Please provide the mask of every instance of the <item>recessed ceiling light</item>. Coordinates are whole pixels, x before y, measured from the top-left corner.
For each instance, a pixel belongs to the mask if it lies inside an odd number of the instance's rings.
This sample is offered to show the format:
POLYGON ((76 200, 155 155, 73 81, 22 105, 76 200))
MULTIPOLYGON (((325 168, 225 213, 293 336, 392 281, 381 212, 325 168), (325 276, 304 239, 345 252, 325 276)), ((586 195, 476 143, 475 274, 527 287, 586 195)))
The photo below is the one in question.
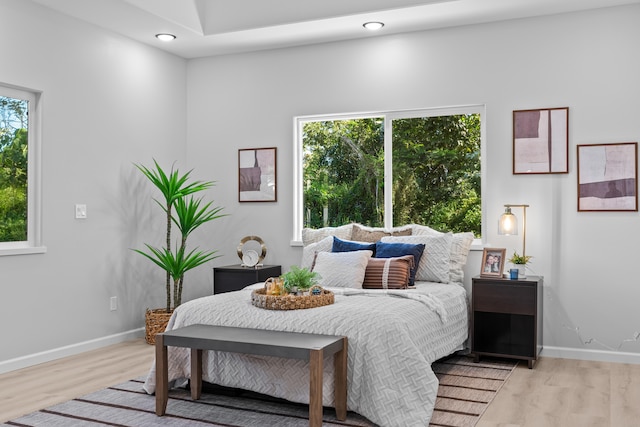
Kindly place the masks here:
POLYGON ((156 34, 155 37, 160 40, 166 42, 172 41, 177 38, 176 37, 175 35, 167 33, 159 33, 161 34, 156 34))
POLYGON ((371 22, 367 22, 363 24, 363 27, 369 30, 376 31, 374 30, 378 30, 384 27, 384 23, 380 22, 376 22, 375 21, 371 22))

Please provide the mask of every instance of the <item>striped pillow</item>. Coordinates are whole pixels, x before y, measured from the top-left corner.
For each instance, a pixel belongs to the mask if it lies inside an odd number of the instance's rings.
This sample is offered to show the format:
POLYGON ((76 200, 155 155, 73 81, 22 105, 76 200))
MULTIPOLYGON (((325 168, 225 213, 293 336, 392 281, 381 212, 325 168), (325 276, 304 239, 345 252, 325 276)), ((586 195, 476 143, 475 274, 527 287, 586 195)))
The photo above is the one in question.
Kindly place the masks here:
POLYGON ((408 287, 411 269, 414 263, 414 259, 413 255, 406 255, 401 257, 385 258, 370 258, 365 271, 365 275, 362 288, 367 289, 405 289, 408 287))

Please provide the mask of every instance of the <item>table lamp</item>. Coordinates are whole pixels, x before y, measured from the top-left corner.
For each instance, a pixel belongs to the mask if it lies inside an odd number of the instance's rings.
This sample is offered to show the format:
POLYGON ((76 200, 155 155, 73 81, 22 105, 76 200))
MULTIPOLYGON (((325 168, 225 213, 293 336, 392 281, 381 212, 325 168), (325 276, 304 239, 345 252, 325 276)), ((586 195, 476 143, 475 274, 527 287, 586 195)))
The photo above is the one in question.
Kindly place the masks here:
MULTIPOLYGON (((523 241, 522 258, 526 259, 526 210, 529 205, 525 204, 504 204, 505 212, 500 216, 498 227, 498 235, 518 235, 518 227, 517 218, 511 211, 511 207, 519 207, 523 208, 523 220, 522 227, 523 241)), ((521 272, 520 277, 524 277, 524 268, 521 272)))

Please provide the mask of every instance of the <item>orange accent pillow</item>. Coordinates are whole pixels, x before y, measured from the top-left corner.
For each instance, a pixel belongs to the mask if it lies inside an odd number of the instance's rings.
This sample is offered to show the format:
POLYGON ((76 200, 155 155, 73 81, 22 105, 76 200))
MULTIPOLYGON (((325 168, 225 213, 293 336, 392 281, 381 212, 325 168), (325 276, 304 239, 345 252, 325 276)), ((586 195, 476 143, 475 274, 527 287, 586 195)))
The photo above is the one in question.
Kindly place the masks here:
POLYGON ((414 263, 414 259, 413 255, 406 255, 401 257, 387 258, 370 258, 368 262, 363 283, 361 288, 368 289, 407 289, 409 283, 410 273, 412 267, 414 263))

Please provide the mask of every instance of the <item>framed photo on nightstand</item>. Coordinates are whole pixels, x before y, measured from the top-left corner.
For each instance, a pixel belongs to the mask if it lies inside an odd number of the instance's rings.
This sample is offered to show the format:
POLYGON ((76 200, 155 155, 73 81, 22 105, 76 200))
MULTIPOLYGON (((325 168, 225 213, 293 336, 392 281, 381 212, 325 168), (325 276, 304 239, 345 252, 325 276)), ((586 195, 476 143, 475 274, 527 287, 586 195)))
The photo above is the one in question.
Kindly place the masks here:
POLYGON ((483 253, 480 276, 485 277, 495 277, 502 278, 505 261, 506 248, 484 248, 483 253))

